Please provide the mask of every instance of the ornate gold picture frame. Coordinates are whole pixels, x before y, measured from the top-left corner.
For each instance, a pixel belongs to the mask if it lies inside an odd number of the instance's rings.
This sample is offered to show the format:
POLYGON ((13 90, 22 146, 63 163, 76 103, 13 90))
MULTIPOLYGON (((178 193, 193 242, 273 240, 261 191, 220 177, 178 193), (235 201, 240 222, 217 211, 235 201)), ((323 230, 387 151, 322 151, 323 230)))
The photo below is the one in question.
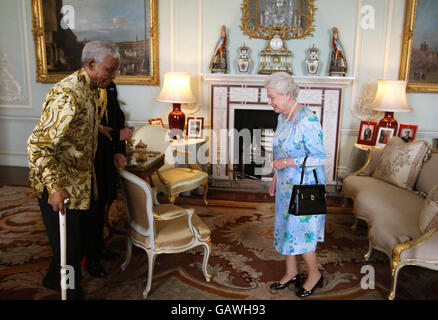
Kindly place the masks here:
POLYGON ((124 2, 117 0, 32 0, 33 34, 35 49, 37 82, 57 82, 81 67, 80 60, 82 49, 86 42, 94 40, 102 40, 110 42, 117 46, 120 52, 120 65, 119 74, 114 81, 119 84, 159 85, 158 58, 158 0, 137 0, 124 2))
POLYGON ((406 90, 409 92, 438 92, 438 54, 436 51, 438 44, 438 39, 436 31, 438 27, 436 16, 436 12, 438 12, 438 1, 430 0, 406 0, 406 6, 405 21, 402 46, 402 50, 399 79, 408 81, 406 90))
POLYGON ((316 9, 314 5, 314 0, 244 0, 241 9, 242 13, 241 22, 241 29, 251 38, 255 38, 268 40, 272 38, 274 31, 279 30, 281 39, 286 40, 304 38, 311 35, 314 30, 314 13, 316 9))

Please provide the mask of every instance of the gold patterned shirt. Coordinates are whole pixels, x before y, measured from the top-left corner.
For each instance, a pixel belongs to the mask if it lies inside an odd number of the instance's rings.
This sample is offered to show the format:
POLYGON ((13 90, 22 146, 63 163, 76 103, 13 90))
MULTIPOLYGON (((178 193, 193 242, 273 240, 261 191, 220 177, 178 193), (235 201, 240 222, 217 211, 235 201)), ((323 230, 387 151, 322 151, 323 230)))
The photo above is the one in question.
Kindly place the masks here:
MULTIPOLYGON (((35 190, 40 199, 45 186, 50 194, 63 188, 70 194, 70 202, 69 209, 85 210, 90 208, 91 186, 92 179, 96 182, 93 163, 98 141, 98 115, 97 110, 98 90, 90 87, 90 79, 85 70, 81 69, 55 84, 49 91, 43 103, 40 119, 29 138, 27 143, 29 166, 30 170, 29 181, 31 185, 35 190)), ((94 182, 94 199, 97 199, 97 186, 94 182)))

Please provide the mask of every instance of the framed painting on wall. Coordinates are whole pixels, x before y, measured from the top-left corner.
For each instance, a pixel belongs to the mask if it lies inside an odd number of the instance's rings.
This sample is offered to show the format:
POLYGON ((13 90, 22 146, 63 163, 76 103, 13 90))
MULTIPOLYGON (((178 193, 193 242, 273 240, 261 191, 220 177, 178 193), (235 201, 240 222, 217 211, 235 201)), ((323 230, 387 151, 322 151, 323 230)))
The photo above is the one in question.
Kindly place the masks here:
POLYGON ((436 49, 438 46, 438 19, 435 18, 438 11, 438 1, 434 0, 406 0, 406 7, 405 20, 402 47, 402 55, 401 59, 399 79, 409 81, 406 90, 409 92, 438 92, 438 53, 436 49))
POLYGON ((130 84, 159 85, 158 60, 158 0, 134 0, 123 2, 116 0, 32 0, 33 34, 35 50, 37 82, 56 82, 81 68, 81 50, 88 41, 101 40, 109 42, 118 47, 120 54, 120 64, 119 73, 114 82, 120 84, 130 84))

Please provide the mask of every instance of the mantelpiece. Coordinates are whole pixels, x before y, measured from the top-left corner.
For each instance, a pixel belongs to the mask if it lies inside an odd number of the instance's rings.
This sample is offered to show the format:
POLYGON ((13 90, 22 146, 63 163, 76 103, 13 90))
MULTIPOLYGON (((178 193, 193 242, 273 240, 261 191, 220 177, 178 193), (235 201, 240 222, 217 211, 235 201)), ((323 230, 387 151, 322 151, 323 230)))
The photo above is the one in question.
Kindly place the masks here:
MULTIPOLYGON (((230 140, 223 129, 233 129, 234 109, 263 110, 269 109, 266 90, 263 86, 264 80, 269 76, 263 75, 219 74, 202 74, 202 79, 210 85, 211 128, 213 132, 210 148, 210 162, 212 166, 212 179, 233 179, 229 172, 230 154, 230 140)), ((298 98, 298 102, 308 106, 317 113, 322 121, 325 148, 327 153, 326 169, 328 185, 335 185, 337 178, 338 145, 340 114, 342 103, 342 91, 355 79, 351 77, 298 76, 294 76, 294 80, 301 88, 298 98)))

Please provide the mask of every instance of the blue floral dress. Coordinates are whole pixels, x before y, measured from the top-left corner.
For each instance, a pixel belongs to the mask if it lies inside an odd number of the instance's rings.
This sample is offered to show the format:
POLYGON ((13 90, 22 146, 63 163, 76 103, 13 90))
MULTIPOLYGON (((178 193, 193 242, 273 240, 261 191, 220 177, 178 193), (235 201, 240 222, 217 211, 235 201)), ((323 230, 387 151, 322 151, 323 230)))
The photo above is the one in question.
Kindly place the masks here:
POLYGON ((316 184, 312 170, 316 169, 319 183, 324 184, 326 180, 324 166, 326 155, 323 143, 323 135, 319 120, 309 108, 305 107, 299 110, 291 121, 286 121, 283 114, 278 115, 278 122, 273 142, 274 159, 293 157, 298 168, 289 167, 282 170, 274 170, 277 176, 276 191, 274 235, 274 248, 283 255, 296 255, 315 251, 317 242, 324 241, 324 233, 325 215, 294 216, 289 214, 288 211, 293 185, 300 183, 302 166, 305 157, 308 156, 303 184, 316 184))

